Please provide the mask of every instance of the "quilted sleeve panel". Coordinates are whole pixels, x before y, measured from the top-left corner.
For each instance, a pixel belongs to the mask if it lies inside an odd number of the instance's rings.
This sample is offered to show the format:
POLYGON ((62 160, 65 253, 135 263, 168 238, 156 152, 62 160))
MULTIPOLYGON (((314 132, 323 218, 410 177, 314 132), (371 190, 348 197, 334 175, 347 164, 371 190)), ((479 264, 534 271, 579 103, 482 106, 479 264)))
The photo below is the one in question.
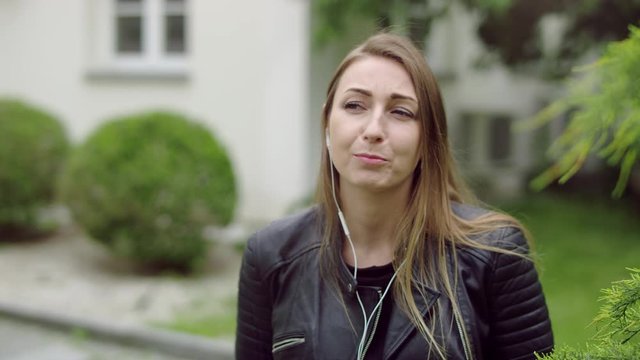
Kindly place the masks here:
MULTIPOLYGON (((534 352, 543 353, 550 352, 553 348, 553 336, 547 306, 535 266, 531 260, 511 254, 494 253, 489 286, 490 333, 491 343, 489 347, 491 353, 488 358, 510 360, 535 359, 534 352)), ((527 242, 521 231, 510 228, 507 233, 499 242, 498 246, 521 253, 528 253, 527 242)))
POLYGON ((271 316, 271 303, 267 282, 262 278, 259 263, 259 250, 257 234, 249 239, 244 254, 240 274, 238 298, 236 339, 235 348, 236 360, 249 360, 272 359, 271 347, 272 339, 271 316))

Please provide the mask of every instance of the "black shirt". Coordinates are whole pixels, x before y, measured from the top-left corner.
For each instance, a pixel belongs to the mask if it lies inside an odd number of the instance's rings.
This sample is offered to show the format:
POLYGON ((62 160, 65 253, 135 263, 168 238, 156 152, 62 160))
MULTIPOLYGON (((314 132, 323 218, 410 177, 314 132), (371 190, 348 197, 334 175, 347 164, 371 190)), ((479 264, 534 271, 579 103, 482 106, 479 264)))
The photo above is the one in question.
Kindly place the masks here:
MULTIPOLYGON (((371 341, 366 351, 365 359, 370 360, 377 360, 383 358, 385 340, 389 323, 391 308, 393 304, 393 298, 392 289, 389 289, 382 303, 380 316, 376 322, 376 315, 371 316, 374 308, 384 293, 394 273, 393 265, 390 263, 385 265, 358 269, 357 276, 358 291, 366 311, 368 317, 372 317, 367 330, 368 334, 375 330, 373 334, 373 339, 369 341, 369 334, 367 342, 371 341)), ((348 265, 349 270, 353 272, 354 268, 348 265)))

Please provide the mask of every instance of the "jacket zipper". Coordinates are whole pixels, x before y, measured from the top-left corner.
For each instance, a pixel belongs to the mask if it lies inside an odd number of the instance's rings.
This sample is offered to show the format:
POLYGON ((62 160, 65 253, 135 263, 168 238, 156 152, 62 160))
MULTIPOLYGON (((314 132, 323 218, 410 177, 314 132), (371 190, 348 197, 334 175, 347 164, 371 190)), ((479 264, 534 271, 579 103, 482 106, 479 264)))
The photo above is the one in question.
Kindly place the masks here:
POLYGON ((471 360, 470 353, 470 352, 467 346, 467 342, 465 340, 460 322, 458 317, 454 315, 454 317, 457 327, 460 337, 462 345, 466 360, 471 360))
POLYGON ((304 336, 297 336, 295 337, 291 337, 274 342, 272 346, 272 353, 276 353, 280 351, 282 351, 293 346, 304 343, 306 341, 305 340, 304 336))
MULTIPOLYGON (((379 308, 378 308, 373 326, 372 330, 371 330, 369 338, 365 346, 360 359, 358 360, 364 360, 364 359, 366 355, 367 351, 371 344, 377 328, 381 314, 382 310, 382 305, 384 304, 380 304, 379 308)), ((377 290, 379 296, 379 300, 382 296, 382 291, 379 289, 377 289, 377 290)))

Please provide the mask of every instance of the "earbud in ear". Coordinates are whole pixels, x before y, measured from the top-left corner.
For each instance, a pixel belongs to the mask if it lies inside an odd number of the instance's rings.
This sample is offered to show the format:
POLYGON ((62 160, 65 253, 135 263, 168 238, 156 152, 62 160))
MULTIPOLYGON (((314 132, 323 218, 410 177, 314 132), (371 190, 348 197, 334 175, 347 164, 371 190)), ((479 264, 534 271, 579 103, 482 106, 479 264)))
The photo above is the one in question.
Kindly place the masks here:
POLYGON ((326 145, 329 150, 331 149, 329 133, 328 128, 325 132, 325 135, 326 145))

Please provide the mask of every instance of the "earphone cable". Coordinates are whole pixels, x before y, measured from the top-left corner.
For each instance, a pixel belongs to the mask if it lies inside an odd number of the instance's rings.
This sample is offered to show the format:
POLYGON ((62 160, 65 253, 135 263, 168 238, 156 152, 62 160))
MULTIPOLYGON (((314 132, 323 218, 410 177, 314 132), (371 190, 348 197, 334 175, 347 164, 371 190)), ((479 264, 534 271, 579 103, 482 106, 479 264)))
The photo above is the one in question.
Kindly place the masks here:
POLYGON ((398 270, 404 265, 404 260, 395 271, 384 292, 375 306, 370 316, 367 316, 365 308, 357 289, 357 275, 358 265, 356 251, 347 225, 336 196, 333 163, 330 148, 328 133, 326 134, 327 148, 329 153, 330 165, 332 194, 336 207, 338 211, 338 215, 341 226, 350 246, 352 252, 354 263, 353 279, 356 283, 356 289, 354 289, 362 312, 364 322, 363 327, 363 331, 357 351, 357 360, 363 360, 364 356, 364 348, 367 336, 367 331, 369 324, 377 310, 381 307, 384 299, 397 275, 398 270))

